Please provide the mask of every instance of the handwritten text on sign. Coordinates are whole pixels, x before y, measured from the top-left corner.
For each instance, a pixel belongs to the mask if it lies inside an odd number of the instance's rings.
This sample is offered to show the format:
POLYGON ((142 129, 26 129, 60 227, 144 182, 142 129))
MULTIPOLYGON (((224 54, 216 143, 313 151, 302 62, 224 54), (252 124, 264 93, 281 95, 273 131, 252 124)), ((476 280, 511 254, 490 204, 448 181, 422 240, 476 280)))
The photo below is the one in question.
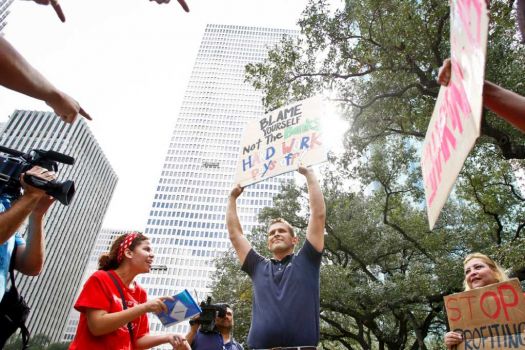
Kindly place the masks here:
POLYGON ((464 340, 457 349, 525 349, 525 300, 518 280, 514 279, 509 281, 493 284, 489 286, 451 295, 445 297, 445 303, 450 329, 463 334, 464 340))
POLYGON ((307 166, 326 161, 326 152, 322 136, 321 121, 320 119, 323 115, 321 97, 313 97, 287 106, 267 114, 262 118, 249 123, 245 129, 241 143, 241 152, 237 167, 235 182, 244 186, 255 183, 280 174, 297 169, 300 164, 307 166))
POLYGON ((480 126, 482 103, 482 96, 488 24, 488 15, 485 0, 451 0, 451 51, 452 71, 450 83, 447 87, 441 87, 424 142, 421 161, 426 198, 429 224, 432 229, 459 173, 467 156, 480 133, 480 126))

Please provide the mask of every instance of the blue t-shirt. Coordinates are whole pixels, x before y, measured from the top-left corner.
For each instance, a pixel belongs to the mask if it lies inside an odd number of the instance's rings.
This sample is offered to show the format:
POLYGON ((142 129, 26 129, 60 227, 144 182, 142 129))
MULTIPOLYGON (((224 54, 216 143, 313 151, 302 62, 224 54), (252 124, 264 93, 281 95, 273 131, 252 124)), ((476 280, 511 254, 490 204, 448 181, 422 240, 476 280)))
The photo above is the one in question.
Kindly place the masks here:
MULTIPOLYGON (((25 242, 18 232, 12 236, 4 243, 0 245, 0 300, 2 299, 5 293, 8 278, 10 259, 15 246, 25 245, 25 242)), ((11 198, 5 195, 0 195, 0 213, 3 213, 11 207, 11 198)))
POLYGON ((198 331, 195 336, 193 341, 191 345, 192 350, 243 350, 242 346, 234 340, 232 338, 229 343, 224 344, 222 335, 217 332, 206 333, 198 331))
POLYGON ((319 338, 320 269, 322 253, 316 251, 307 239, 304 245, 296 255, 289 255, 281 261, 265 258, 252 249, 247 255, 242 268, 251 278, 253 283, 252 314, 252 321, 248 337, 248 344, 251 349, 267 349, 275 347, 318 346, 319 338))

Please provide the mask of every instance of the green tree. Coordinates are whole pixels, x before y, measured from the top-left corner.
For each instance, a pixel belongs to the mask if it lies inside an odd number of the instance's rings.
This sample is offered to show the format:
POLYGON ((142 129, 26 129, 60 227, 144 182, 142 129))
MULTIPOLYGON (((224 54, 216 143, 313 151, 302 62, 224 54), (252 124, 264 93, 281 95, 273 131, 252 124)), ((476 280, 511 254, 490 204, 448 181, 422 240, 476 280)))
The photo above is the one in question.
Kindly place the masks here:
MULTIPOLYGON (((299 22, 302 34, 296 39, 284 38, 281 44, 270 51, 265 63, 247 65, 247 79, 265 94, 264 102, 268 110, 318 93, 329 92, 350 124, 345 139, 346 153, 338 159, 332 158, 330 166, 323 176, 323 189, 327 205, 326 244, 321 275, 321 333, 323 347, 327 349, 425 349, 441 346, 446 323, 442 302, 442 296, 461 290, 462 272, 461 260, 470 251, 482 251, 496 257, 516 274, 523 270, 525 211, 525 199, 516 180, 516 170, 524 169, 524 136, 492 114, 485 112, 481 137, 473 149, 433 232, 428 231, 419 158, 419 153, 439 88, 435 81, 437 69, 449 54, 449 9, 446 2, 434 0, 381 1, 377 0, 345 1, 343 7, 333 10, 326 1, 310 1, 299 22), (350 179, 357 183, 358 190, 349 185, 350 179)), ((525 74, 525 51, 514 36, 514 25, 509 2, 491 1, 487 78, 521 94, 525 94, 522 78, 525 74)), ((213 292, 242 304, 236 314, 239 336, 245 337, 248 325, 250 282, 240 271, 232 252, 219 262, 213 292)), ((282 216, 304 233, 308 217, 305 213, 306 190, 289 183, 275 199, 275 207, 263 209, 260 216, 261 223, 272 217, 282 216)), ((265 234, 263 228, 254 231, 250 238, 259 247, 264 246, 265 234)))
POLYGON ((49 345, 46 349, 47 350, 65 350, 69 349, 70 342, 59 342, 57 343, 53 343, 49 345))
MULTIPOLYGON (((28 349, 37 350, 68 350, 70 342, 65 342, 51 343, 49 337, 43 334, 36 334, 30 338, 28 345, 28 349)), ((8 343, 4 346, 4 350, 18 350, 22 349, 22 337, 18 334, 14 334, 8 341, 8 343)))

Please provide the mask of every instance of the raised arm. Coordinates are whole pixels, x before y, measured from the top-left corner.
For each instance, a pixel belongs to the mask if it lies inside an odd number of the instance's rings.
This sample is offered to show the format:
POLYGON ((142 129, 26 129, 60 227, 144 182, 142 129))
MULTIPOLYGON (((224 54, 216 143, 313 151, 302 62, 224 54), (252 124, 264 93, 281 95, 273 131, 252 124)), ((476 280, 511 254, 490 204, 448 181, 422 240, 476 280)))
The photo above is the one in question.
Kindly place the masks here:
MULTIPOLYGON (((24 196, 41 196, 33 207, 29 219, 29 230, 25 245, 21 245, 17 251, 15 269, 26 275, 35 276, 41 272, 44 263, 45 249, 44 224, 44 217, 50 206, 54 203, 54 199, 41 190, 26 184, 23 180, 23 176, 21 176, 21 182, 24 188, 24 196)), ((25 173, 29 175, 35 176, 48 181, 56 180, 56 174, 53 172, 41 167, 35 166, 25 173)))
POLYGON ((485 81, 483 89, 483 100, 484 106, 500 116, 515 127, 519 129, 523 132, 525 132, 525 97, 497 85, 489 81, 485 81))
POLYGON ((35 208, 29 217, 29 231, 26 240, 26 245, 19 246, 19 252, 16 256, 16 270, 26 275, 35 276, 40 273, 44 265, 45 249, 44 218, 45 214, 48 210, 55 200, 51 196, 45 195, 38 202, 35 208))
POLYGON ((185 337, 187 341, 190 346, 192 345, 195 337, 197 333, 200 326, 200 325, 196 320, 200 319, 199 318, 199 316, 193 318, 196 322, 193 323, 190 327, 189 331, 185 336, 185 337))
POLYGON ((13 236, 18 229, 31 212, 38 202, 40 198, 39 194, 28 194, 21 197, 15 202, 11 208, 4 212, 0 214, 0 244, 4 243, 12 236, 13 236))
POLYGON ((63 92, 54 87, 47 79, 28 63, 9 42, 0 36, 0 84, 8 88, 46 102, 63 121, 67 123, 73 123, 79 113, 86 118, 91 120, 91 118, 80 106, 75 100, 63 92))
MULTIPOLYGON (((41 199, 47 196, 45 192, 34 187, 25 184, 21 175, 20 179, 24 187, 24 193, 18 200, 14 202, 11 208, 0 214, 0 244, 5 243, 19 228, 25 220, 34 210, 41 199)), ((27 171, 27 174, 39 177, 45 180, 54 179, 54 172, 49 172, 43 168, 36 166, 27 171)), ((16 257, 20 257, 19 252, 16 257)))
POLYGON ((227 209, 226 214, 226 224, 228 231, 230 240, 236 252, 238 257, 242 266, 247 255, 251 249, 251 245, 247 239, 244 235, 238 216, 237 211, 236 201, 243 191, 243 188, 238 185, 233 188, 228 199, 227 209))
POLYGON ((319 253, 324 249, 324 232, 326 216, 326 211, 324 199, 319 183, 312 168, 307 168, 302 166, 297 170, 306 178, 309 196, 310 216, 307 231, 306 238, 319 253))

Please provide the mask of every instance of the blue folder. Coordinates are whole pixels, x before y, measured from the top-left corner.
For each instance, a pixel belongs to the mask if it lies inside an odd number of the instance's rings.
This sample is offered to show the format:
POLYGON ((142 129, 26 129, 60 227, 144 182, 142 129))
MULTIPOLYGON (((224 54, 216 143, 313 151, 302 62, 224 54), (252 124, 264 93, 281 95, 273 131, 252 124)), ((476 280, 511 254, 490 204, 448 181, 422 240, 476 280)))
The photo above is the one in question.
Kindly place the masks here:
POLYGON ((192 297, 190 293, 186 289, 181 292, 173 296, 173 300, 165 300, 164 302, 168 308, 168 312, 162 312, 157 315, 160 320, 165 327, 170 326, 176 324, 192 317, 198 314, 202 311, 198 304, 192 297))

